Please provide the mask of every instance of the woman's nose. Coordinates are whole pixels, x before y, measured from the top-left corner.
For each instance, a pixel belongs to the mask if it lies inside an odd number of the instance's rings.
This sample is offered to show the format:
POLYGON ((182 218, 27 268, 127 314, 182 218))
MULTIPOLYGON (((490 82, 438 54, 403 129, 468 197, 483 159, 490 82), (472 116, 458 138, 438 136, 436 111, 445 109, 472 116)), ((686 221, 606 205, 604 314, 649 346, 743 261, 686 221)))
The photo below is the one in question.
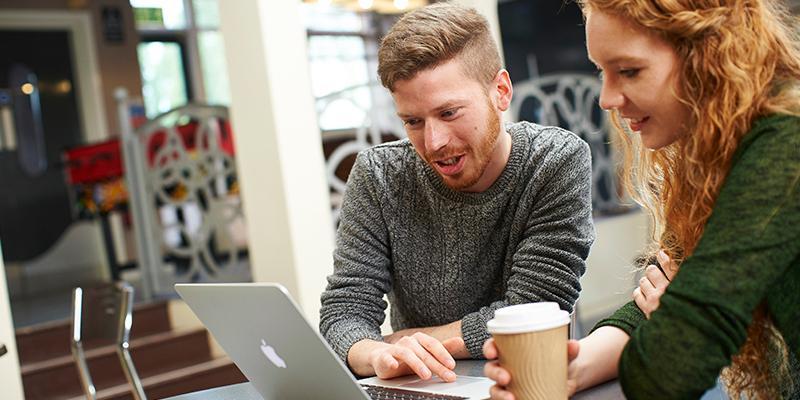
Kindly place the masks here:
POLYGON ((621 90, 614 84, 605 79, 602 85, 599 103, 600 107, 605 110, 611 110, 615 108, 621 108, 625 103, 625 98, 621 90))

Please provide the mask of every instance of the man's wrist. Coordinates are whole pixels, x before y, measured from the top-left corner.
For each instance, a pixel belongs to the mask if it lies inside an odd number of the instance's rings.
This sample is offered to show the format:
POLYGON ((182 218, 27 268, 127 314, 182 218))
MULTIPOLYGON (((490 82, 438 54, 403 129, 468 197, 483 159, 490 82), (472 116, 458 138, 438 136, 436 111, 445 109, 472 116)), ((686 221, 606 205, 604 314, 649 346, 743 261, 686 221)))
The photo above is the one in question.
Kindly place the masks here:
POLYGON ((422 328, 420 331, 429 335, 430 336, 435 338, 441 342, 454 337, 462 337, 461 326, 461 319, 452 323, 445 325, 427 328, 422 328))
MULTIPOLYGON (((449 324, 441 326, 429 328, 430 333, 423 331, 423 333, 427 333, 441 342, 450 339, 458 337, 464 340, 462 332, 462 319, 449 324)), ((469 359, 473 358, 466 347, 467 346, 462 346, 462 348, 451 354, 454 359, 469 359)))

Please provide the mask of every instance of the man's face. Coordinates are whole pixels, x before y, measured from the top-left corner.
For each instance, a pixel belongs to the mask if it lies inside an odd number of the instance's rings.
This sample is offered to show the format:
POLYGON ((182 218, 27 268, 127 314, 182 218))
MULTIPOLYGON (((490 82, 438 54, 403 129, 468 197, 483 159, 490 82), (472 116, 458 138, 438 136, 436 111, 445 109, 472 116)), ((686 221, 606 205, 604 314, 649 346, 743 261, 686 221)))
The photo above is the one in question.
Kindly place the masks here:
MULTIPOLYGON (((498 113, 507 108, 505 97, 506 93, 494 83, 488 94, 483 85, 464 74, 459 60, 452 60, 434 68, 421 72, 411 79, 398 82, 392 95, 397 105, 398 116, 403 120, 407 134, 417 153, 451 189, 468 192, 480 192, 490 188, 505 168, 510 151, 510 135, 504 130, 498 113)), ((501 71, 499 80, 503 87, 508 82, 507 98, 510 102, 510 82, 505 71, 501 71)))

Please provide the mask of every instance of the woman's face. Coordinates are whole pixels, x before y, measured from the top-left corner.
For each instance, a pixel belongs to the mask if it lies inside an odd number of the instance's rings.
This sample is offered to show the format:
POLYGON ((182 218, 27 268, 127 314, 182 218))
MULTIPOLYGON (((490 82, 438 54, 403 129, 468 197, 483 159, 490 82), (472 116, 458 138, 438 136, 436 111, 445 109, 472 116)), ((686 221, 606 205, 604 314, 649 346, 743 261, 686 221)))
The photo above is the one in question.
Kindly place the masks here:
POLYGON ((586 25, 586 34, 589 57, 602 72, 602 90, 599 105, 606 110, 616 109, 623 120, 633 131, 639 133, 645 147, 655 150, 667 146, 687 134, 690 109, 678 100, 675 93, 680 93, 679 76, 679 58, 673 47, 665 40, 623 18, 609 15, 595 10, 588 10, 586 25))

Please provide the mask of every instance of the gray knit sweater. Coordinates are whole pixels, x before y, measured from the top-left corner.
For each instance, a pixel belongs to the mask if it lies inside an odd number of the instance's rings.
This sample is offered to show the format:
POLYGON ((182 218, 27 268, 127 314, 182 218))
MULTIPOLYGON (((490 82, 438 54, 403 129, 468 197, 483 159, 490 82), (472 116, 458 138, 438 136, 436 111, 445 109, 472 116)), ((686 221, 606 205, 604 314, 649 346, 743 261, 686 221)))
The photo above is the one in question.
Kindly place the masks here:
POLYGON ((471 357, 482 358, 482 345, 489 336, 485 328, 495 309, 512 304, 540 301, 556 301, 565 310, 571 311, 580 291, 579 279, 585 271, 585 261, 594 238, 591 214, 591 163, 589 146, 573 133, 561 129, 523 122, 505 125, 513 140, 509 160, 498 180, 486 192, 467 193, 449 189, 417 155, 408 139, 376 146, 360 153, 348 179, 334 254, 334 272, 322 297, 320 332, 344 361, 353 343, 366 338, 383 341, 380 330, 387 305, 383 298, 386 293, 391 304, 391 325, 395 331, 410 328, 439 326, 462 319, 462 335, 471 357))

